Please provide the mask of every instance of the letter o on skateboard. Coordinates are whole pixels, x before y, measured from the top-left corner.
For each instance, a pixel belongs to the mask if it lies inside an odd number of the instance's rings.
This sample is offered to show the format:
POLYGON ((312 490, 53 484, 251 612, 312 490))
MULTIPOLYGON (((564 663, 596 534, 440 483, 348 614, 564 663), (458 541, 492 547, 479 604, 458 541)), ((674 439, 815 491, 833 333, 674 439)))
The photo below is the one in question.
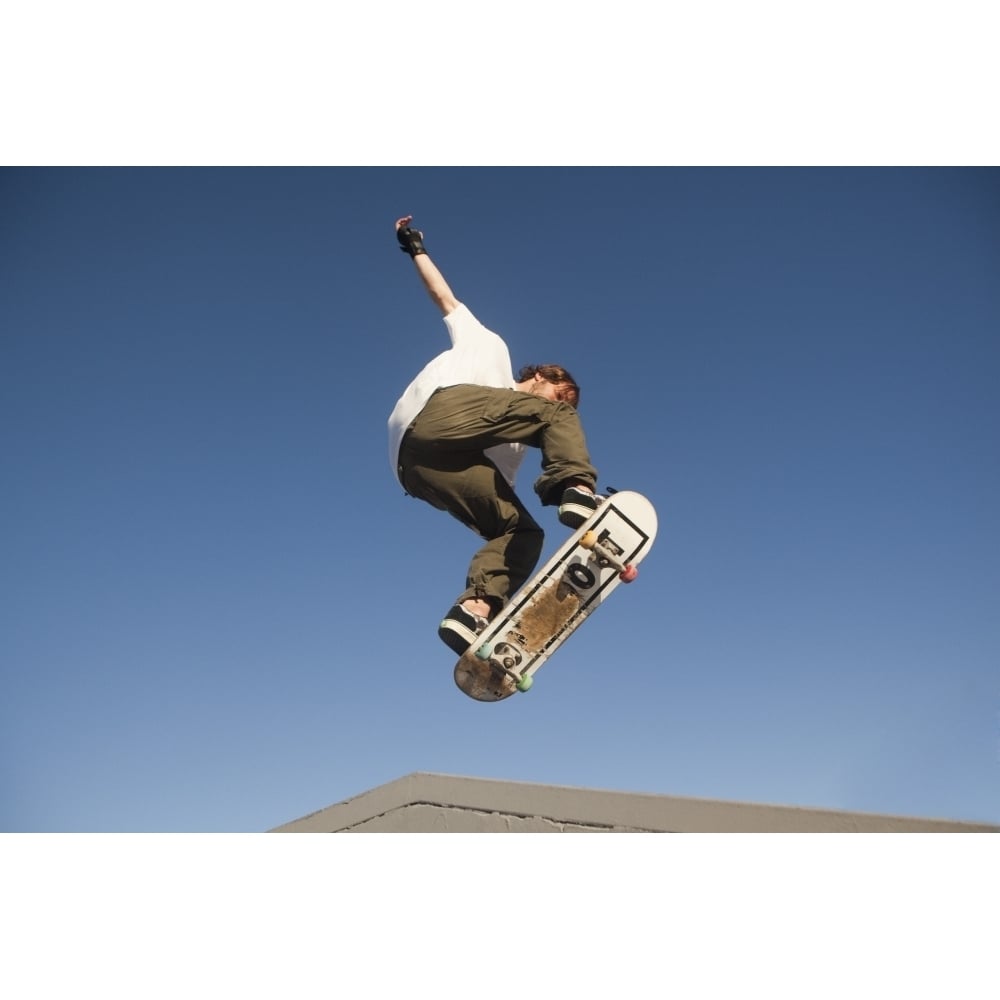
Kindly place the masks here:
POLYGON ((572 563, 567 568, 566 573, 575 585, 585 590, 591 589, 596 584, 596 578, 591 570, 581 563, 572 563))

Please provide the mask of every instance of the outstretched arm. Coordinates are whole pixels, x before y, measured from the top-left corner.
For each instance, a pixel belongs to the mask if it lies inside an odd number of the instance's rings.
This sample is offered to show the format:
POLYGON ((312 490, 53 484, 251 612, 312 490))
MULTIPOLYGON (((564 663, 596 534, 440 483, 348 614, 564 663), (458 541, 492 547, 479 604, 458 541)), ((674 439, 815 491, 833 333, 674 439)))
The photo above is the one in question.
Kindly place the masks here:
POLYGON ((411 257, 422 281, 432 299, 446 317, 460 304, 437 267, 430 258, 423 246, 422 233, 409 227, 412 216, 406 216, 396 221, 395 226, 398 240, 401 246, 411 257))

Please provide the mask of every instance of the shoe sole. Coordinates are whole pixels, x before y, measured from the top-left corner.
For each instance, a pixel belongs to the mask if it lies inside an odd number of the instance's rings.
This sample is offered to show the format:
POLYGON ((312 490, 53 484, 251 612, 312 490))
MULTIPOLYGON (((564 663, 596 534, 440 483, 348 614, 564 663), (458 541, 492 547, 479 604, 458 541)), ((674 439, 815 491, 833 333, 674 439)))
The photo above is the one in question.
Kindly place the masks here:
POLYGON ((439 636, 445 644, 460 656, 464 655, 476 640, 478 633, 474 632, 460 622, 453 619, 446 619, 440 624, 438 632, 439 636))
POLYGON ((592 508, 571 503, 560 507, 558 511, 558 517, 561 523, 569 527, 576 528, 582 525, 590 516, 596 512, 597 507, 592 508))

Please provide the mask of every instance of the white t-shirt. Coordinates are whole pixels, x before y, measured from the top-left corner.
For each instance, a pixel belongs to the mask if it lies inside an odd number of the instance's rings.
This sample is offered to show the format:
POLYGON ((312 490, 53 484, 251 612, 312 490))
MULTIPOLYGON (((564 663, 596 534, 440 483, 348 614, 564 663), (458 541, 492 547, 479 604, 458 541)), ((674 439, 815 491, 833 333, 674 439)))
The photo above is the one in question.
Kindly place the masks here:
MULTIPOLYGON (((505 343, 499 336, 482 325, 464 304, 460 304, 444 318, 453 347, 431 360, 409 385, 396 404, 388 421, 390 463, 393 473, 397 475, 399 446, 406 431, 437 388, 460 384, 472 384, 502 388, 514 388, 515 384, 509 352, 505 343)), ((486 450, 485 454, 497 467, 509 484, 513 486, 518 468, 524 456, 524 446, 519 444, 502 444, 486 450)))

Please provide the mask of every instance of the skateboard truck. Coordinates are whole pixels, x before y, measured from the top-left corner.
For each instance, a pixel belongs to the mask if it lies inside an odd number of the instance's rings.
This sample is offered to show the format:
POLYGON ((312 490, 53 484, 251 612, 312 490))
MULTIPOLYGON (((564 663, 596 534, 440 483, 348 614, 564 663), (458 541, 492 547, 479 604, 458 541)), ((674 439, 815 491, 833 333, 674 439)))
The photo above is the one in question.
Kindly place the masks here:
POLYGON ((600 539, 597 532, 589 529, 579 540, 580 546, 594 553, 598 558, 619 571, 620 580, 625 583, 633 582, 638 574, 638 570, 634 565, 622 563, 616 553, 612 552, 600 539))
POLYGON ((524 676, 517 673, 513 668, 515 664, 513 659, 503 656, 502 651, 503 643, 495 645, 487 640, 475 650, 475 655, 478 659, 489 662, 494 669, 507 675, 514 683, 518 691, 525 692, 533 685, 533 679, 530 675, 524 676))

